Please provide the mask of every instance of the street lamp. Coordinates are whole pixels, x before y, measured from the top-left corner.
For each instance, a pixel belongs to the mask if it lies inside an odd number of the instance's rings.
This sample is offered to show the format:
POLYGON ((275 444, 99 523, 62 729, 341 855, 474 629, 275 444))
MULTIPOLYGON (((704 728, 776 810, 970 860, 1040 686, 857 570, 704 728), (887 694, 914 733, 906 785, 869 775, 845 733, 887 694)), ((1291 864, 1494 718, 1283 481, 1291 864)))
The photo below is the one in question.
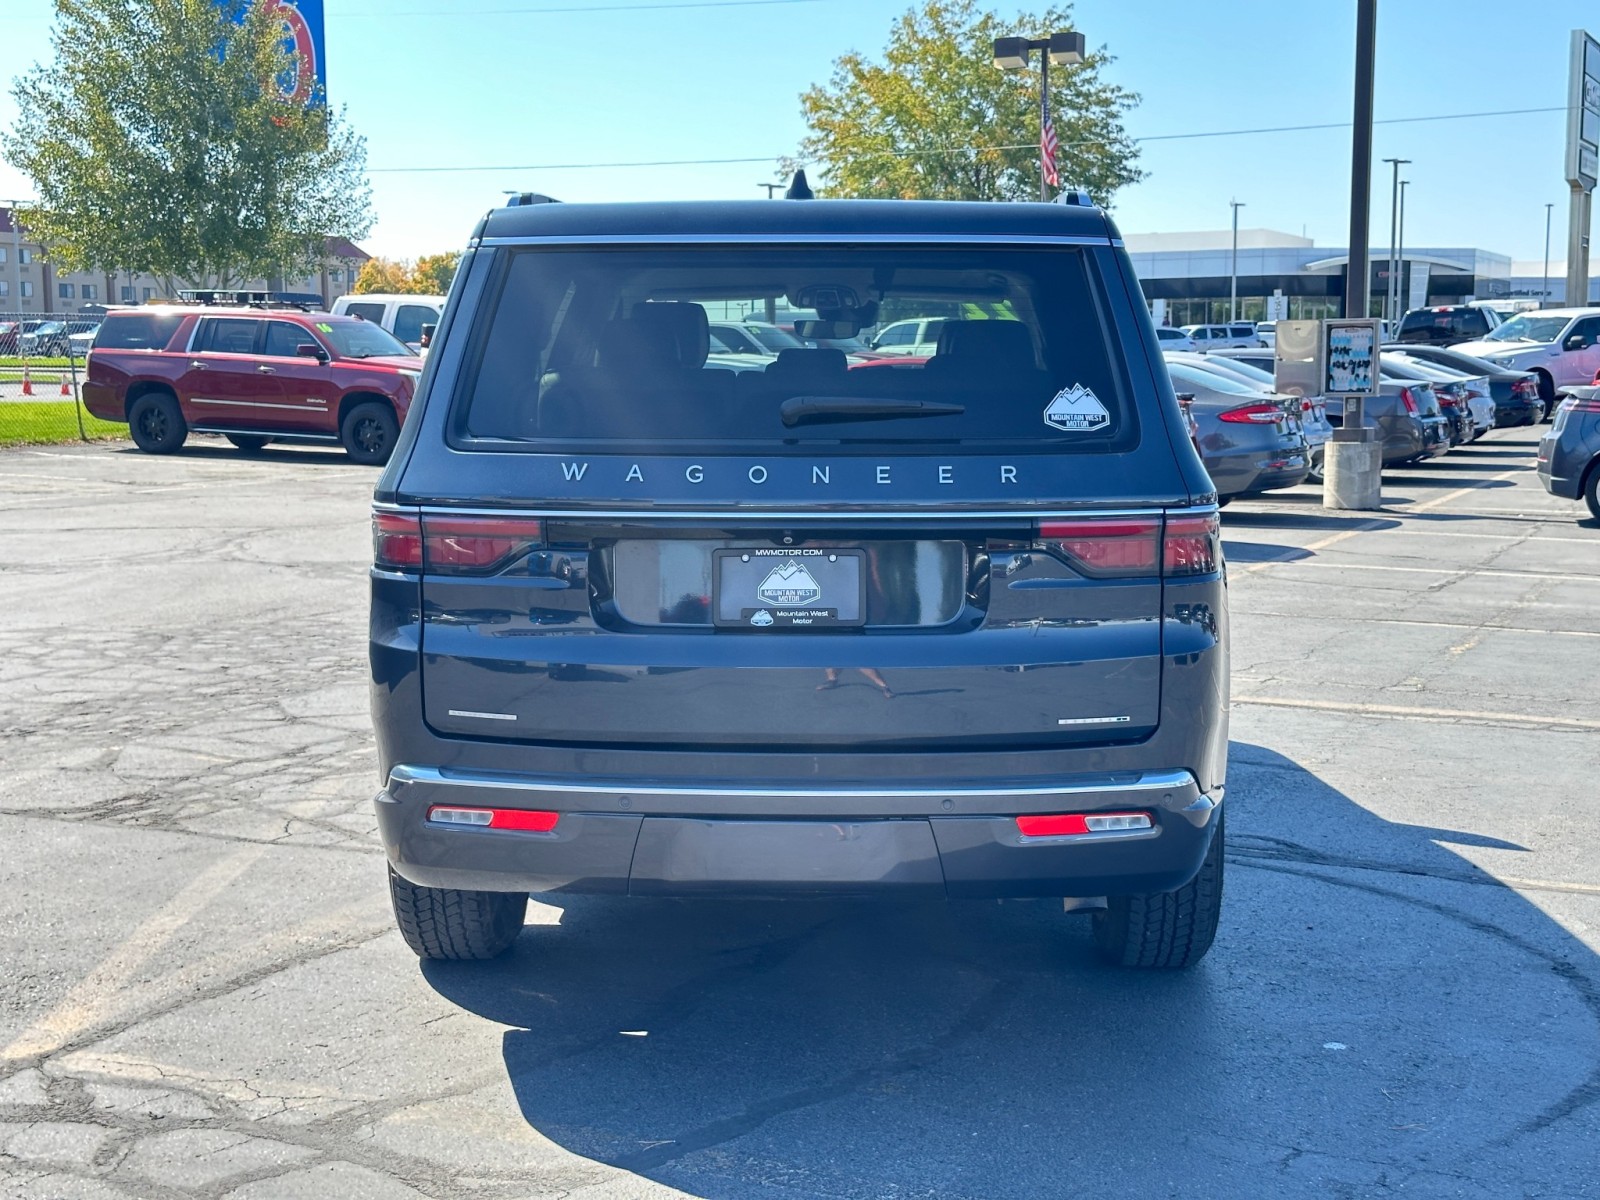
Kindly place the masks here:
POLYGON ((1397 256, 1397 233, 1399 180, 1398 169, 1401 164, 1409 164, 1412 161, 1399 158, 1386 158, 1381 161, 1393 165, 1393 177, 1391 201, 1391 242, 1389 256, 1389 266, 1384 305, 1383 315, 1386 320, 1392 320, 1394 316, 1393 308, 1398 301, 1398 290, 1396 286, 1397 256))
POLYGON ((1242 207, 1246 206, 1244 202, 1230 201, 1230 206, 1232 210, 1232 256, 1230 276, 1230 322, 1237 321, 1237 261, 1238 239, 1238 210, 1242 207))
POLYGON ((1551 222, 1553 203, 1548 203, 1545 205, 1547 212, 1544 262, 1542 288, 1540 296, 1540 307, 1547 307, 1549 294, 1548 288, 1551 230, 1551 222))
POLYGON ((1085 55, 1085 38, 1081 32, 1054 32, 1045 38, 1002 37, 993 40, 993 61, 995 66, 1004 70, 1020 70, 1028 68, 1032 51, 1040 50, 1040 199, 1048 202, 1054 171, 1054 136, 1049 107, 1049 67, 1052 63, 1059 66, 1081 64, 1085 55))
POLYGON ((1396 320, 1403 318, 1405 306, 1402 290, 1402 279, 1404 275, 1404 233, 1406 189, 1409 185, 1409 180, 1400 180, 1399 185, 1399 203, 1397 253, 1394 283, 1396 320))

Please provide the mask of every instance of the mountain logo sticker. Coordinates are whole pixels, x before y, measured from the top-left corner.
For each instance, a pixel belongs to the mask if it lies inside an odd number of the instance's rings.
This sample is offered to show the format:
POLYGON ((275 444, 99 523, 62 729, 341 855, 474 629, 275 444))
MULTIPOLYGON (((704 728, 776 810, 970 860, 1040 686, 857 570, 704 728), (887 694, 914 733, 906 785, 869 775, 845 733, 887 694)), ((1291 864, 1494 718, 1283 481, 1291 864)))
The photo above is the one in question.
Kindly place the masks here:
POLYGON ((813 575, 798 560, 790 559, 771 571, 757 589, 757 596, 762 603, 775 608, 790 608, 815 604, 822 597, 822 590, 813 575))
POLYGON ((749 619, 749 623, 753 626, 760 627, 767 627, 773 625, 775 620, 771 613, 764 609, 756 611, 749 619))
POLYGON ((1110 419, 1109 412, 1091 390, 1078 383, 1057 393, 1043 413, 1044 421, 1053 427, 1068 432, 1092 432, 1108 426, 1110 419))

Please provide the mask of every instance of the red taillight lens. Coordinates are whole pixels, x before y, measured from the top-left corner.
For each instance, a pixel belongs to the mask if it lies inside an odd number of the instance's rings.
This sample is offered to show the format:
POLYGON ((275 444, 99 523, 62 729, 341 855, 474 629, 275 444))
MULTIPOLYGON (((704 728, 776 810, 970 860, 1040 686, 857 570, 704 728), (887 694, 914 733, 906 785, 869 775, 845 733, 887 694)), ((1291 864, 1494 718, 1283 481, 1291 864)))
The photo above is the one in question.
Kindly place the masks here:
POLYGON ((543 540, 543 522, 535 518, 483 516, 439 516, 430 514, 423 517, 422 522, 426 569, 443 573, 477 573, 497 568, 543 540))
POLYGON ((1420 411, 1411 389, 1407 387, 1402 387, 1400 394, 1403 403, 1408 413, 1412 415, 1418 415, 1420 411))
POLYGON ((387 569, 455 574, 487 573, 500 567, 543 541, 543 522, 536 518, 481 516, 423 515, 409 513, 375 512, 373 518, 374 556, 376 566, 387 569))
POLYGON ((420 515, 410 513, 374 512, 372 520, 375 565, 382 568, 402 570, 419 570, 423 561, 420 515))
POLYGON ((1220 420, 1232 423, 1263 424, 1275 424, 1283 419, 1284 413, 1278 405, 1268 402, 1259 402, 1224 411, 1219 416, 1220 420))
POLYGON ((1094 577, 1136 577, 1155 576, 1158 570, 1157 545, 1161 524, 1158 518, 1135 518, 1131 519, 1099 519, 1076 521, 1048 521, 1040 523, 1039 535, 1043 548, 1065 554, 1075 567, 1094 577))
POLYGON ((452 806, 433 806, 428 810, 427 819, 429 823, 525 832, 548 833, 554 830, 561 814, 551 811, 507 809, 472 808, 452 806))
POLYGON ((1163 547, 1163 572, 1167 577, 1206 574, 1218 571, 1221 561, 1220 532, 1220 519, 1215 513, 1201 516, 1181 516, 1169 517, 1166 523, 1163 547))
POLYGON ((1600 398, 1582 399, 1575 397, 1569 397, 1564 405, 1570 413, 1600 414, 1600 398))
POLYGON ((1040 522, 1038 548, 1064 555, 1080 573, 1097 578, 1139 578, 1204 574, 1220 569, 1220 522, 1216 513, 1197 516, 1173 516, 1166 519, 1164 531, 1160 520, 1153 518, 1096 519, 1040 522))

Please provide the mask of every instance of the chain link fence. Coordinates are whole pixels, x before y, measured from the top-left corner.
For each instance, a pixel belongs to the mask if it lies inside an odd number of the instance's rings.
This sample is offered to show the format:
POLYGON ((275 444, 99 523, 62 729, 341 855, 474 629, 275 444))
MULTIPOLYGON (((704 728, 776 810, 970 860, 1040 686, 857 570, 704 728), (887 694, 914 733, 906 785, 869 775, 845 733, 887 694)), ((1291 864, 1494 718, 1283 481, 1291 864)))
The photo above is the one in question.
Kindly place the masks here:
POLYGON ((96 419, 81 406, 81 387, 85 372, 85 357, 100 320, 86 313, 0 313, 0 446, 73 442, 127 436, 125 426, 96 419))

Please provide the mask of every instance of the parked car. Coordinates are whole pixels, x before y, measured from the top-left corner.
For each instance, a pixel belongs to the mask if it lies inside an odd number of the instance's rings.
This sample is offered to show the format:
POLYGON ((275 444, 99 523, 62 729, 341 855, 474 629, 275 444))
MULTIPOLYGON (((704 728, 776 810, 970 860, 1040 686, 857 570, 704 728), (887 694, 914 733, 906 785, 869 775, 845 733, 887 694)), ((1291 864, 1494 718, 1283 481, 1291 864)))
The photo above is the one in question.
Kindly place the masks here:
POLYGON ((1411 353, 1406 344, 1398 344, 1399 349, 1382 351, 1382 362, 1404 365, 1408 369, 1419 370, 1437 385, 1441 382, 1456 384, 1453 392, 1456 402, 1463 405, 1467 423, 1467 440, 1475 440, 1493 428, 1495 423, 1495 407, 1487 374, 1483 371, 1474 372, 1441 364, 1411 353))
POLYGON ((1385 351, 1402 352, 1411 358, 1486 379, 1489 385, 1495 428, 1536 424, 1542 419, 1543 409, 1537 376, 1532 372, 1506 369, 1486 360, 1475 358, 1456 349, 1413 343, 1391 343, 1382 347, 1385 351))
POLYGON ((1276 321, 1263 321, 1256 324, 1256 336, 1262 346, 1268 349, 1273 349, 1275 345, 1276 321))
MULTIPOLYGON (((1451 446, 1468 443, 1476 437, 1477 423, 1471 409, 1472 393, 1467 377, 1458 372, 1407 358, 1396 352, 1380 353, 1381 373, 1383 378, 1408 381, 1422 380, 1431 383, 1441 409, 1451 424, 1451 446)), ((1487 403, 1487 389, 1485 385, 1479 393, 1487 403)))
POLYGON ((1198 427, 1198 447, 1223 503, 1240 496, 1296 486, 1306 480, 1310 469, 1310 453, 1298 422, 1299 400, 1262 393, 1256 385, 1192 363, 1167 359, 1167 368, 1175 391, 1195 397, 1189 409, 1198 427))
POLYGON ((1392 340, 1399 342, 1446 346, 1478 340, 1492 332, 1501 323, 1498 314, 1489 308, 1463 304, 1436 306, 1412 310, 1405 313, 1392 340))
POLYGON ((358 463, 383 463, 392 453, 424 361, 373 322, 353 317, 300 311, 208 306, 164 306, 112 310, 107 314, 89 354, 82 394, 86 409, 103 420, 127 423, 136 446, 150 454, 178 451, 190 431, 220 434, 241 450, 258 451, 271 441, 336 442, 358 463))
POLYGON ((0 356, 11 356, 16 355, 18 348, 18 340, 21 332, 22 322, 18 320, 0 320, 0 356))
POLYGON ((413 350, 420 349, 422 325, 439 323, 446 303, 446 296, 365 293, 345 295, 337 298, 332 305, 332 314, 354 316, 377 324, 413 350))
POLYGON ((1559 407, 1551 429, 1541 440, 1537 453, 1537 471, 1541 482, 1552 495, 1572 499, 1583 498, 1593 518, 1600 521, 1600 381, 1593 385, 1574 388, 1559 407))
MULTIPOLYGON (((1412 463, 1446 454, 1450 448, 1451 424, 1441 410, 1432 384, 1425 381, 1404 381, 1380 378, 1380 393, 1376 396, 1367 398, 1364 405, 1365 424, 1375 427, 1381 447, 1384 467, 1412 463)), ((1327 419, 1336 430, 1343 427, 1347 404, 1340 397, 1326 397, 1327 419)))
POLYGON ((18 353, 25 357, 65 357, 68 346, 68 331, 66 322, 52 319, 33 322, 25 322, 19 340, 18 353))
POLYGON ((1192 325, 1182 327, 1182 332, 1189 337, 1197 350, 1207 350, 1230 348, 1260 347, 1263 343, 1256 333, 1254 325, 1249 323, 1227 323, 1228 324, 1192 325))
MULTIPOLYGON (((1310 466, 1308 477, 1312 482, 1321 483, 1323 479, 1326 445, 1331 440, 1332 428, 1327 420, 1325 406, 1320 397, 1284 397, 1292 401, 1297 410, 1300 430, 1307 443, 1310 466)), ((1278 396, 1274 374, 1233 356, 1244 351, 1202 353, 1200 354, 1167 354, 1168 361, 1183 361, 1207 370, 1221 372, 1232 378, 1245 382, 1264 394, 1278 396)))
POLYGON ((1482 340, 1456 345, 1459 351, 1509 369, 1532 371, 1538 376, 1546 420, 1553 411, 1557 395, 1571 386, 1586 384, 1600 368, 1600 308, 1544 309, 1521 313, 1502 323, 1482 340))
POLYGON ((1182 330, 1167 326, 1157 326, 1156 333, 1160 347, 1164 351, 1194 351, 1199 348, 1190 336, 1182 330))
POLYGON ((711 353, 750 356, 765 362, 777 358, 777 352, 769 352, 764 345, 737 325, 725 324, 711 324, 708 329, 711 353))
POLYGON ((71 322, 68 326, 68 353, 71 358, 80 361, 84 360, 99 330, 100 320, 71 322))
POLYGON ((774 357, 784 349, 804 349, 807 344, 792 333, 776 324, 752 320, 733 322, 711 322, 710 328, 713 335, 726 335, 723 339, 731 345, 736 342, 747 348, 740 352, 762 353, 774 357))
POLYGON ((1220 914, 1228 622, 1215 489, 1189 439, 1146 317, 1115 225, 1092 205, 791 201, 514 206, 489 213, 471 240, 408 435, 375 492, 370 666, 382 790, 375 805, 398 926, 423 958, 486 958, 505 951, 521 933, 529 891, 688 895, 1061 896, 1092 912, 1097 948, 1113 963, 1180 968, 1205 954, 1220 914), (868 325, 878 301, 1004 303, 1018 318, 951 322, 922 366, 849 368, 843 351, 805 348, 738 376, 704 366, 708 314, 688 296, 793 296, 802 308, 826 298, 827 337, 868 325))
POLYGON ((867 341, 866 348, 884 355, 898 355, 929 356, 935 353, 939 336, 946 323, 947 318, 917 318, 896 321, 886 326, 867 341))

